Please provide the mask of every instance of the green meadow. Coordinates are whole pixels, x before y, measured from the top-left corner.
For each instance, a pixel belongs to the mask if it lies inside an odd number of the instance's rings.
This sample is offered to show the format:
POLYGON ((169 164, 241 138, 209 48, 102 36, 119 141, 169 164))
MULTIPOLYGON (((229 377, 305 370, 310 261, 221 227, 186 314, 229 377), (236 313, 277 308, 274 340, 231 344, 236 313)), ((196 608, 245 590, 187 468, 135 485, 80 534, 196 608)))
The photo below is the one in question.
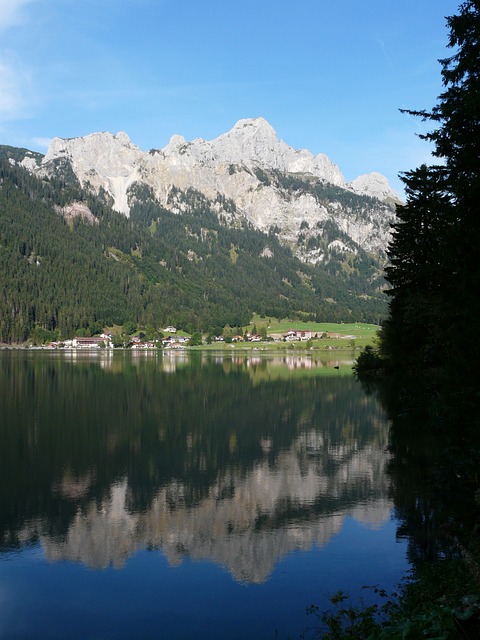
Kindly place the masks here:
POLYGON ((327 323, 305 322, 296 320, 271 318, 261 317, 257 315, 253 317, 252 321, 248 328, 250 330, 255 326, 259 332, 262 327, 266 327, 267 335, 278 334, 285 334, 289 329, 304 331, 310 330, 314 334, 337 334, 341 337, 335 338, 320 338, 312 340, 314 348, 323 345, 323 348, 333 347, 344 348, 361 348, 369 344, 373 344, 376 335, 380 328, 378 325, 359 323, 327 323))
POLYGON ((302 351, 332 350, 350 352, 357 351, 368 345, 374 344, 376 335, 380 327, 376 325, 360 323, 351 323, 345 324, 304 322, 285 319, 281 320, 257 317, 253 318, 251 324, 243 329, 251 332, 254 327, 259 332, 265 327, 268 337, 284 334, 290 329, 305 331, 311 331, 319 336, 330 334, 336 337, 318 337, 308 341, 296 340, 292 342, 277 341, 247 342, 235 342, 231 343, 215 342, 209 345, 204 344, 198 349, 209 350, 248 351, 252 350, 261 351, 283 351, 287 350, 302 351))

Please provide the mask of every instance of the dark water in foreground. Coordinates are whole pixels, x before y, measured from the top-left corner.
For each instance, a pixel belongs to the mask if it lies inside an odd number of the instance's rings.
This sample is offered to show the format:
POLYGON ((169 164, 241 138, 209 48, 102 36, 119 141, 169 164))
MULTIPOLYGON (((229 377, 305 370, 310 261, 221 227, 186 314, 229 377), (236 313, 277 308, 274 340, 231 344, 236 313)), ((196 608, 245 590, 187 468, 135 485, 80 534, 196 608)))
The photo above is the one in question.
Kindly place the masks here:
POLYGON ((306 605, 324 605, 328 596, 342 588, 357 596, 363 584, 393 588, 406 568, 406 542, 397 539, 387 466, 388 423, 375 397, 365 393, 350 373, 350 366, 315 358, 282 355, 274 359, 200 354, 88 354, 0 352, 0 638, 62 639, 185 638, 271 639, 296 638, 311 621, 305 615, 306 605))

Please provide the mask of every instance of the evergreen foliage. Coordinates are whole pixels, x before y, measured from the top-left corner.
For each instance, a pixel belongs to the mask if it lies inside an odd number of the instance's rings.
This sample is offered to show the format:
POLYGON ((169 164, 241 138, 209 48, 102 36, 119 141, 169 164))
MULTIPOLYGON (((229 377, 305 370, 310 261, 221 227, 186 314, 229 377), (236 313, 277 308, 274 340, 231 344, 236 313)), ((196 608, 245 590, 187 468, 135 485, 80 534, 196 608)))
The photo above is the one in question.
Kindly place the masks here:
POLYGON ((365 349, 355 366, 358 374, 388 366, 391 370, 379 389, 392 422, 390 450, 392 454, 390 469, 397 518, 402 522, 398 535, 410 538, 408 555, 414 567, 413 580, 402 593, 400 603, 404 610, 374 637, 478 638, 479 625, 479 557, 478 530, 480 435, 477 370, 480 353, 477 333, 480 308, 478 289, 480 278, 478 255, 480 166, 480 1, 469 0, 460 4, 458 14, 447 19, 452 56, 441 61, 444 90, 432 111, 408 111, 434 124, 434 130, 421 137, 432 143, 439 164, 423 165, 403 175, 408 201, 399 209, 389 253, 390 265, 385 272, 391 285, 389 315, 383 328, 379 349, 365 349))
POLYGON ((393 367, 411 370, 432 368, 471 371, 478 365, 479 349, 476 334, 480 309, 478 290, 480 275, 477 244, 480 229, 478 211, 480 195, 480 4, 477 0, 470 0, 460 5, 458 15, 446 19, 450 30, 449 45, 455 51, 451 57, 441 60, 444 91, 438 98, 438 104, 430 111, 408 111, 435 124, 435 129, 422 137, 434 144, 434 155, 441 160, 441 164, 420 167, 403 175, 407 193, 407 205, 398 207, 398 221, 394 226, 393 239, 389 249, 390 266, 387 270, 387 278, 391 284, 389 317, 383 332, 382 349, 393 367))

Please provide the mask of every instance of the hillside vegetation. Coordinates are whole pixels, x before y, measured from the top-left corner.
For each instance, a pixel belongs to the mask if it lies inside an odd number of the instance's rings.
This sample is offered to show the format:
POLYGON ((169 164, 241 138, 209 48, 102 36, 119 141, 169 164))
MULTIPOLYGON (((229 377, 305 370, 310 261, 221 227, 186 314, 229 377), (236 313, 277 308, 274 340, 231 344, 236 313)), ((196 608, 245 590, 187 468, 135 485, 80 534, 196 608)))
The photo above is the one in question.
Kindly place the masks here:
POLYGON ((188 331, 212 331, 226 326, 246 326, 254 313, 265 316, 324 322, 369 322, 378 324, 385 314, 386 304, 380 289, 382 283, 377 259, 361 251, 356 255, 332 257, 327 265, 308 265, 295 258, 289 248, 281 245, 274 231, 267 234, 253 228, 240 218, 230 225, 213 211, 213 204, 193 190, 175 193, 183 204, 183 214, 174 213, 158 206, 145 186, 131 191, 131 219, 112 211, 109 197, 82 190, 73 173, 59 165, 55 178, 39 179, 11 161, 20 151, 0 146, 0 342, 23 342, 40 330, 62 338, 69 337, 82 328, 93 333, 103 327, 130 321, 140 326, 160 327, 173 324, 188 331), (68 205, 82 203, 88 207, 89 216, 67 215, 68 205))

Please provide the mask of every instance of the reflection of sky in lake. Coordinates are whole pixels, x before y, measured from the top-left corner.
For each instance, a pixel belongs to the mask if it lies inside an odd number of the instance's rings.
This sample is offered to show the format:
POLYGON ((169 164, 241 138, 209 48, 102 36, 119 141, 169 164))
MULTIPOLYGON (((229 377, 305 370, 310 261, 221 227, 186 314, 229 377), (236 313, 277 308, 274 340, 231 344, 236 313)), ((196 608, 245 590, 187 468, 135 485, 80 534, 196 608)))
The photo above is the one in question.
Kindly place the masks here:
MULTIPOLYGON (((347 517, 339 534, 333 538, 326 549, 315 547, 307 553, 292 552, 278 564, 266 584, 249 586, 232 580, 230 575, 215 563, 187 559, 173 569, 161 552, 141 551, 129 559, 122 571, 111 568, 101 571, 89 570, 80 564, 39 562, 37 550, 24 551, 13 562, 0 562, 3 602, 0 617, 0 630, 6 631, 3 637, 54 638, 156 638, 160 637, 177 638, 272 638, 278 628, 280 638, 297 637, 302 629, 313 622, 305 614, 305 607, 312 603, 324 605, 329 594, 346 587, 355 594, 365 585, 381 584, 388 589, 393 587, 405 565, 405 543, 395 544, 395 523, 390 521, 374 532, 367 530, 352 519, 347 517), (42 628, 46 633, 35 635, 42 628)), ((367 591, 362 593, 367 600, 372 595, 367 591)))
POLYGON ((294 378, 295 371, 310 369, 300 361, 292 368, 290 360, 252 362, 248 359, 215 361, 172 359, 180 367, 163 369, 164 360, 126 356, 110 359, 108 367, 99 367, 94 358, 76 360, 65 368, 62 358, 25 360, 0 368, 1 381, 16 389, 0 406, 1 414, 17 415, 18 421, 0 429, 2 450, 17 462, 1 468, 2 480, 12 486, 16 466, 21 476, 14 496, 8 495, 10 512, 2 515, 3 554, 0 559, 0 638, 91 638, 170 637, 251 638, 296 636, 311 621, 305 617, 305 607, 314 602, 323 605, 326 597, 341 588, 356 594, 364 583, 393 587, 405 566, 405 546, 396 542, 387 466, 388 425, 375 398, 366 396, 351 377, 294 378), (252 368, 262 375, 252 379, 252 368))

